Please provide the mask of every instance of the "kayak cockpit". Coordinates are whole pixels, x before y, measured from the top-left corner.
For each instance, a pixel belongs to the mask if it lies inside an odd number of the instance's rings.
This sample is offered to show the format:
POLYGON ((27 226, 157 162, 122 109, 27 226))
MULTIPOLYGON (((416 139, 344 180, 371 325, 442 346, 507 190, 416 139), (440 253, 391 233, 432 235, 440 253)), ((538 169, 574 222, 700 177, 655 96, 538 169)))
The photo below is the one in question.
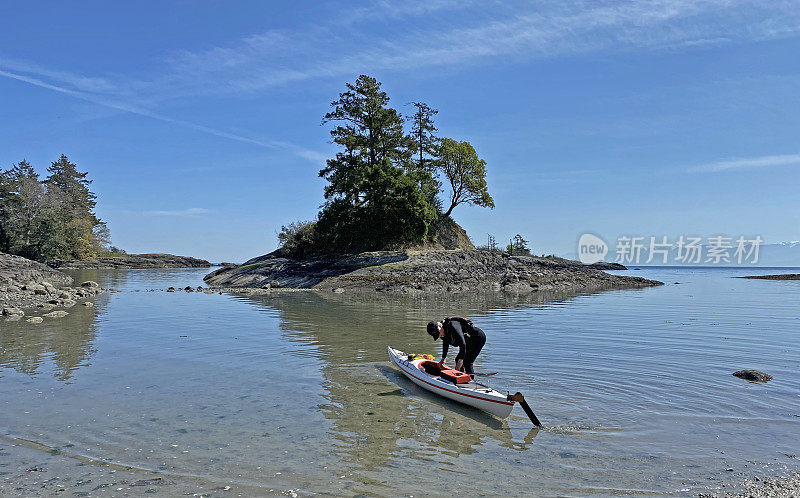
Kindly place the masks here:
POLYGON ((433 376, 437 376, 441 375, 442 370, 442 366, 437 362, 428 360, 424 360, 417 365, 419 369, 428 374, 433 376))
POLYGON ((472 379, 470 375, 455 369, 450 368, 437 362, 429 360, 423 360, 417 365, 419 369, 431 376, 440 377, 457 385, 470 383, 472 379))

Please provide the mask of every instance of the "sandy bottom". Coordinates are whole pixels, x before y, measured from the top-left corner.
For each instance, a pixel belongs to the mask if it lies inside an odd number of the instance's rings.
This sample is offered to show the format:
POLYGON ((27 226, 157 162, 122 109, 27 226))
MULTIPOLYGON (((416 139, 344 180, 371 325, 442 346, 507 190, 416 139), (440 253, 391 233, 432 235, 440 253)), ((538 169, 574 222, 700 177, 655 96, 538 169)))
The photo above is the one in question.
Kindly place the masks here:
POLYGON ((213 482, 199 477, 158 473, 136 468, 95 460, 78 455, 64 453, 37 443, 3 437, 0 441, 0 496, 19 497, 66 495, 64 496, 138 496, 142 495, 185 496, 297 496, 296 491, 256 488, 234 483, 213 482))

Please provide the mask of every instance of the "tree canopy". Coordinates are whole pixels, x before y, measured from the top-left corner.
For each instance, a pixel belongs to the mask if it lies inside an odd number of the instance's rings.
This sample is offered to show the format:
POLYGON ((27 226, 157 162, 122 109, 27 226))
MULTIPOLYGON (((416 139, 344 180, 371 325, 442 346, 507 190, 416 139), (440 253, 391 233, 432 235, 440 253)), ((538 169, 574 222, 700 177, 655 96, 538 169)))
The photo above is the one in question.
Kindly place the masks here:
POLYGON ((438 161, 439 167, 450 184, 450 204, 443 216, 449 216, 455 207, 461 204, 471 204, 483 207, 494 208, 494 199, 489 195, 486 179, 486 162, 479 158, 472 145, 467 142, 460 142, 445 137, 441 142, 438 161))
POLYGON ((485 182, 486 166, 469 143, 439 138, 433 118, 439 112, 423 102, 413 102, 414 113, 406 117, 390 106, 390 98, 375 78, 362 74, 331 102, 331 109, 323 118, 323 124, 335 124, 330 132, 332 141, 339 149, 318 174, 327 181, 324 191, 325 202, 315 222, 294 223, 283 227, 278 239, 285 251, 297 256, 305 256, 317 252, 350 252, 385 249, 402 245, 423 243, 429 234, 429 228, 437 219, 450 216, 455 206, 465 203, 490 207, 495 206, 485 182), (447 212, 442 212, 440 173, 446 178, 451 191, 447 212), (410 130, 404 130, 408 119, 410 130))
POLYGON ((105 246, 109 243, 109 233, 105 223, 98 219, 94 211, 97 197, 88 187, 91 183, 86 172, 79 172, 76 165, 63 155, 48 168, 48 176, 42 181, 31 165, 25 159, 4 171, 0 171, 0 251, 23 256, 32 259, 43 261, 55 259, 85 259, 105 250, 105 246))

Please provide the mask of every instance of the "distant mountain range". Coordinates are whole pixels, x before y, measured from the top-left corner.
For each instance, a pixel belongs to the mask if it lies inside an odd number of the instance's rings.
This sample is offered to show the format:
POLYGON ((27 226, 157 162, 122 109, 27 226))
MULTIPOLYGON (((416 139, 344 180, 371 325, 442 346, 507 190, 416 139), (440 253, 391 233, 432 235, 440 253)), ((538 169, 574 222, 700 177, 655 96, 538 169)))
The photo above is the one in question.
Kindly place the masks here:
POLYGON ((793 241, 789 242, 784 242, 773 244, 766 244, 761 246, 759 261, 757 266, 791 266, 800 267, 800 241, 793 241))
MULTIPOLYGON (((762 244, 759 249, 758 262, 754 264, 750 262, 752 258, 745 260, 742 264, 738 264, 733 256, 733 250, 730 251, 731 262, 714 265, 705 262, 709 247, 703 246, 701 264, 690 264, 678 262, 674 260, 675 248, 671 250, 667 265, 672 266, 730 266, 753 267, 800 267, 800 241, 791 241, 768 244, 762 244)), ((649 264, 645 263, 648 254, 643 252, 639 264, 631 263, 622 263, 629 267, 638 266, 661 265, 661 257, 656 257, 654 261, 649 264)), ((615 247, 610 247, 604 261, 614 262, 616 257, 616 251, 615 247)), ((572 252, 562 256, 568 259, 578 259, 577 252, 572 252)))

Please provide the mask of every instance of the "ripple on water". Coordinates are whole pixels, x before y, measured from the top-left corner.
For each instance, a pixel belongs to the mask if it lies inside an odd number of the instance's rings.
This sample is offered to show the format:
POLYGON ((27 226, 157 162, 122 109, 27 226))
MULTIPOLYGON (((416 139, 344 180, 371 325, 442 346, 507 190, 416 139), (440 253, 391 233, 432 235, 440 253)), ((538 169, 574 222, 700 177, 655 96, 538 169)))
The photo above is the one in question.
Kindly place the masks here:
POLYGON ((23 323, 3 323, 0 332, 0 431, 89 458, 179 475, 198 476, 218 482, 232 479, 258 486, 344 494, 439 494, 467 488, 478 494, 641 494, 695 489, 739 462, 780 462, 797 469, 797 459, 786 458, 800 434, 797 317, 800 294, 777 282, 731 279, 735 272, 723 270, 645 269, 637 274, 683 285, 585 295, 537 295, 522 297, 487 295, 430 298, 334 296, 300 293, 259 297, 132 291, 201 284, 205 269, 83 273, 83 277, 126 292, 99 297, 94 308, 75 309, 68 317, 31 327, 23 323), (536 430, 519 409, 502 421, 476 410, 454 404, 413 385, 387 362, 386 345, 437 355, 439 346, 424 333, 425 322, 453 314, 470 315, 490 338, 475 368, 499 373, 487 381, 496 389, 522 391, 546 426, 536 430), (775 375, 768 384, 751 384, 729 375, 740 368, 757 368, 775 375))

